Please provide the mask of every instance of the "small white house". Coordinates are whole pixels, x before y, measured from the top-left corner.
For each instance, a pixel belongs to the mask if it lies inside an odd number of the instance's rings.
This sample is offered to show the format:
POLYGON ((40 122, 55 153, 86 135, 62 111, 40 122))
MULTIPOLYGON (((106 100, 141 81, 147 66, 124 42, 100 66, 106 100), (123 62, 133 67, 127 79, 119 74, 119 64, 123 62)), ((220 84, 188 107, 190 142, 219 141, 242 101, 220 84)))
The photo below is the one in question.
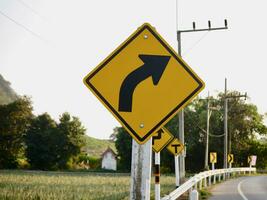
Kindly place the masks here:
POLYGON ((109 147, 108 147, 106 151, 102 154, 102 169, 116 170, 115 171, 117 170, 117 156, 115 152, 109 147))

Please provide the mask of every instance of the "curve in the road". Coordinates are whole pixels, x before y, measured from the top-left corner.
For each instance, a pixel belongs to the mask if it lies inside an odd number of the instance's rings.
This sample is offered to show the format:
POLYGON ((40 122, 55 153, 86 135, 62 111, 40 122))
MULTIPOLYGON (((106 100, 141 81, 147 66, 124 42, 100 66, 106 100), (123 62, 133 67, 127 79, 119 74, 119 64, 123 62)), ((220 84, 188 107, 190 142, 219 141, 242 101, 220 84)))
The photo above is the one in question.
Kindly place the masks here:
POLYGON ((238 191, 240 195, 244 200, 248 200, 242 191, 241 187, 242 183, 246 180, 242 180, 244 181, 239 182, 238 187, 238 191))
POLYGON ((212 196, 208 199, 211 200, 267 200, 267 176, 262 175, 264 176, 256 176, 242 177, 234 179, 229 180, 214 186, 211 190, 212 196))

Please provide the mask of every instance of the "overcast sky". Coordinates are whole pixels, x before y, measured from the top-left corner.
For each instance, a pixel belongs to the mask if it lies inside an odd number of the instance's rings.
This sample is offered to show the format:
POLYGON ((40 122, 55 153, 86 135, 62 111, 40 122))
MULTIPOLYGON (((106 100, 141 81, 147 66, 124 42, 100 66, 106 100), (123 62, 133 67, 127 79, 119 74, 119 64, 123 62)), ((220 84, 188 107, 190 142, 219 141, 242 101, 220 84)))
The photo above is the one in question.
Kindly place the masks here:
POLYGON ((187 29, 192 27, 192 21, 196 22, 197 28, 207 28, 207 20, 211 20, 213 27, 224 26, 224 19, 228 18, 229 30, 205 33, 187 33, 182 36, 182 54, 184 59, 206 83, 206 88, 200 95, 206 97, 209 90, 213 96, 224 89, 224 78, 227 77, 229 90, 236 90, 247 93, 251 98, 249 102, 256 104, 262 114, 267 112, 267 97, 266 93, 267 79, 266 71, 267 23, 266 1, 262 0, 249 1, 245 0, 178 0, 178 19, 176 17, 176 0, 137 0, 133 1, 125 0, 37 0, 0 0, 0 73, 9 81, 18 94, 25 94, 32 97, 36 114, 48 112, 57 120, 59 115, 66 111, 80 118, 87 130, 88 135, 99 138, 108 138, 115 126, 120 126, 114 118, 84 85, 81 79, 107 56, 133 32, 145 22, 151 23, 173 48, 177 49, 176 32, 178 22, 178 28, 187 29))

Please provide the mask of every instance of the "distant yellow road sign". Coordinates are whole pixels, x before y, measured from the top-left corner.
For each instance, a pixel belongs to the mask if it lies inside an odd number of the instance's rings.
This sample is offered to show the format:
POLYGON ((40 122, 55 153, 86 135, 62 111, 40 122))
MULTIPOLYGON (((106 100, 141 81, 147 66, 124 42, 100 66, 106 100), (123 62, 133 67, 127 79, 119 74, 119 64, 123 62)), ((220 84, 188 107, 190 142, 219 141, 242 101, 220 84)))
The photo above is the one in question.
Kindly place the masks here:
POLYGON ((184 149, 184 145, 176 138, 172 140, 167 147, 167 148, 172 154, 176 156, 180 154, 184 149))
POLYGON ((204 87, 204 83, 164 40, 156 31, 155 28, 148 24, 144 24, 138 29, 123 43, 102 62, 90 73, 84 79, 85 84, 128 131, 135 140, 140 144, 145 143, 151 136, 168 122, 179 110, 187 105, 204 87))
POLYGON ((163 128, 158 131, 154 134, 153 133, 152 140, 152 145, 153 151, 158 153, 159 152, 166 146, 171 142, 174 137, 167 129, 163 127, 163 128))
POLYGON ((215 152, 210 152, 210 163, 217 163, 217 153, 215 152))
POLYGON ((232 154, 228 154, 228 163, 233 163, 234 161, 234 155, 232 154))

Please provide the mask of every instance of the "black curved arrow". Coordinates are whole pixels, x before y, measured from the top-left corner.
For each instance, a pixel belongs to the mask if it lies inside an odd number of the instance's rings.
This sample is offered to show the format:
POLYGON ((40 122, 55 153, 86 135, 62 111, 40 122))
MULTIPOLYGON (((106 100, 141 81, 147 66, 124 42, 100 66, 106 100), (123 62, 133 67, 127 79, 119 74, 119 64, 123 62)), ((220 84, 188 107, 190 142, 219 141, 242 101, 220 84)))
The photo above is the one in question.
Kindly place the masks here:
POLYGON ((154 145, 154 141, 158 139, 161 139, 162 135, 164 132, 161 128, 158 132, 157 130, 157 134, 159 134, 157 136, 153 136, 152 139, 152 145, 154 145))
POLYGON ((153 85, 157 85, 169 61, 170 57, 171 56, 153 55, 144 55, 143 54, 139 55, 139 57, 144 63, 144 65, 143 65, 132 72, 125 78, 120 88, 119 101, 119 106, 118 110, 122 112, 131 112, 132 110, 132 99, 134 91, 138 84, 140 83, 151 76, 153 81, 153 85))

